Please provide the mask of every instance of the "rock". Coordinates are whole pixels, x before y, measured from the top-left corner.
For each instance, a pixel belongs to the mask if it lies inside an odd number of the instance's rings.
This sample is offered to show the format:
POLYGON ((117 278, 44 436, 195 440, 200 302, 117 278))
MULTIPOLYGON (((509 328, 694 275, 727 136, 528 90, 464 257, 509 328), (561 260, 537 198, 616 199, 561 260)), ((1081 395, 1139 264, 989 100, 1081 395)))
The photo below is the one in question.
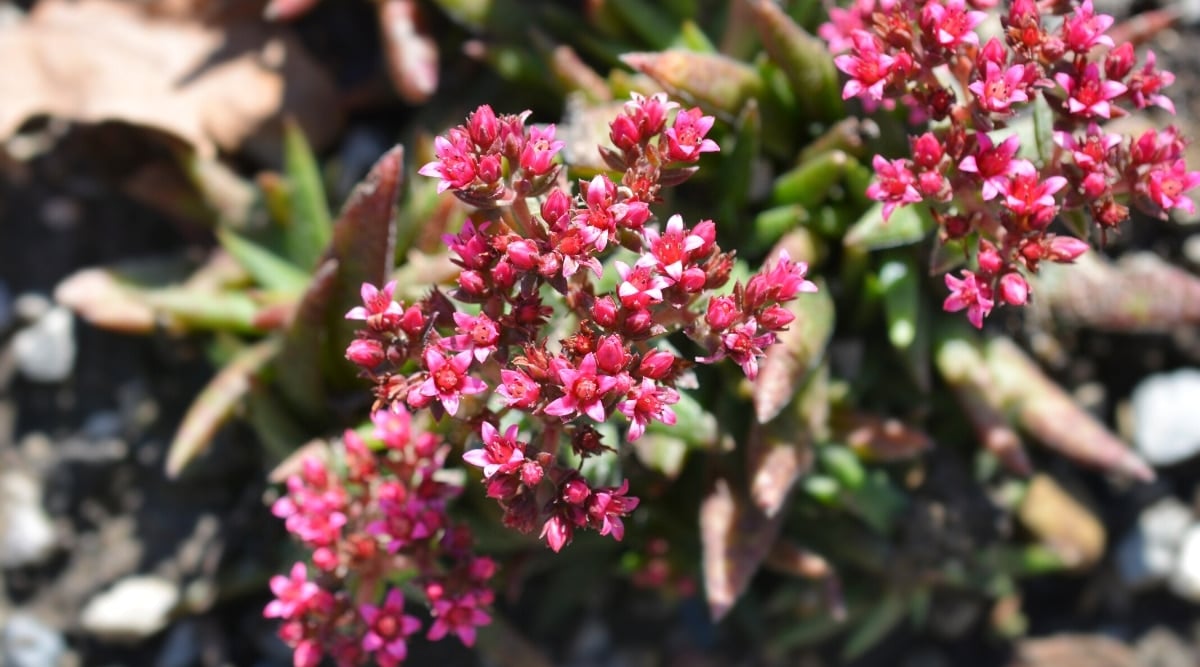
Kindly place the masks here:
POLYGON ((1196 406, 1200 404, 1200 369, 1183 369, 1172 373, 1153 375, 1143 380, 1133 392, 1132 404, 1134 439, 1137 450, 1149 464, 1156 466, 1172 465, 1191 458, 1200 452, 1200 420, 1196 420, 1196 406))
POLYGON ((1160 626, 1154 628, 1138 639, 1135 648, 1140 667, 1194 667, 1200 663, 1200 656, 1179 636, 1168 628, 1160 626))
POLYGON ((1014 657, 1006 667, 1140 667, 1135 655, 1126 645, 1112 638, 1100 635, 1073 635, 1066 634, 1042 638, 1023 640, 1017 644, 1014 657))
POLYGON ((0 568, 7 569, 35 565, 42 562, 53 552, 56 545, 56 536, 53 524, 41 505, 42 491, 39 481, 22 472, 13 470, 0 474, 0 568))
POLYGON ((1168 585, 1172 592, 1191 601, 1200 602, 1200 524, 1193 524, 1183 535, 1179 552, 1174 564, 1173 570, 1168 581, 1168 585))
POLYGON ((114 641, 135 641, 154 635, 167 625, 171 613, 178 603, 180 595, 177 585, 173 582, 160 577, 148 576, 131 576, 120 581, 107 591, 95 596, 85 605, 80 618, 80 625, 85 632, 105 640, 114 641))
POLYGON ((71 374, 76 354, 73 326, 73 317, 69 310, 55 306, 15 335, 12 342, 17 367, 30 381, 51 383, 63 381, 71 374))
POLYGON ((0 663, 12 667, 51 667, 61 664, 66 652, 65 640, 57 630, 44 624, 34 617, 24 613, 15 613, 7 619, 0 641, 0 663))
POLYGON ((1139 517, 1137 525, 1122 539, 1116 550, 1116 565, 1121 579, 1128 587, 1139 588, 1165 581, 1174 568, 1183 536, 1193 521, 1192 510, 1182 502, 1172 497, 1167 497, 1146 508, 1139 517))

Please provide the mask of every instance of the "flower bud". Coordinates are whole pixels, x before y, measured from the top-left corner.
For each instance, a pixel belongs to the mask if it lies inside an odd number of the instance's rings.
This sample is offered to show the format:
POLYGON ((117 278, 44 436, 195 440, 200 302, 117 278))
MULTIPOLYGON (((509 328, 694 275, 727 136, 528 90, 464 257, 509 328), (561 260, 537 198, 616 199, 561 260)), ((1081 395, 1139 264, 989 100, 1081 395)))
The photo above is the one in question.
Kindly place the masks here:
POLYGON ((544 476, 544 469, 537 462, 527 460, 522 465, 520 471, 521 482, 528 487, 534 487, 538 485, 544 476))
POLYGON ((506 259, 502 259, 492 268, 491 273, 493 279, 496 286, 505 290, 511 287, 515 283, 516 277, 516 272, 511 262, 506 259))
POLYGON ((622 330, 627 336, 635 338, 641 337, 648 334, 653 324, 653 317, 649 310, 642 309, 633 312, 628 315, 623 324, 622 330))
POLYGON ((479 272, 472 270, 465 270, 459 273, 458 283, 463 292, 472 296, 478 296, 484 294, 488 288, 482 276, 479 272))
POLYGON ((608 296, 598 299, 593 303, 592 314, 594 320, 601 326, 608 329, 614 328, 617 323, 617 307, 615 302, 610 296, 608 296))
POLYGON ((571 209, 571 202, 567 195, 560 189, 556 189, 550 192, 550 193, 542 204, 540 211, 542 217, 545 222, 553 228, 557 227, 560 220, 565 219, 571 209))
POLYGON ((991 62, 999 67, 1003 68, 1007 61, 1007 52, 1004 46, 997 37, 992 37, 984 46, 980 51, 977 60, 977 67, 980 72, 986 71, 986 63, 991 62))
POLYGON ((557 275, 561 270, 562 267, 560 255, 550 252, 545 254, 541 255, 538 265, 538 273, 544 277, 551 278, 557 275))
POLYGON ((786 326, 795 320, 795 315, 785 308, 778 305, 772 305, 762 312, 758 319, 759 323, 769 330, 779 330, 786 326))
POLYGON ((606 374, 613 375, 624 369, 630 359, 630 355, 626 351, 620 337, 613 335, 602 338, 596 350, 596 359, 598 368, 606 374))
POLYGON ((720 296, 710 299, 705 317, 706 323, 716 332, 724 331, 739 317, 740 313, 734 300, 727 296, 720 296))
POLYGON ((578 478, 574 478, 564 484, 562 488, 562 497, 564 501, 570 504, 578 506, 583 504, 591 494, 591 489, 584 480, 578 478))
POLYGON ((367 339, 355 339, 348 347, 345 354, 346 358, 355 364, 367 369, 372 369, 384 360, 385 353, 379 341, 367 339))
POLYGON ((701 258, 708 254, 715 242, 716 238, 716 226, 712 220, 702 220, 692 228, 691 233, 702 239, 703 244, 693 252, 693 257, 701 258))
POLYGON ((686 293, 697 293, 704 289, 707 282, 707 276, 705 272, 702 268, 695 266, 691 266, 682 273, 679 283, 686 293))
POLYGON ((411 336, 415 336, 422 331, 426 323, 426 319, 420 308, 416 305, 412 305, 406 309, 400 319, 399 326, 405 333, 411 336))
POLYGON ((616 117, 610 124, 610 138, 614 146, 624 151, 629 151, 638 145, 642 138, 637 123, 627 115, 621 114, 616 117))
POLYGON ((935 197, 942 191, 945 180, 944 175, 938 171, 926 171, 919 174, 917 180, 917 188, 921 195, 925 197, 935 197))
POLYGON ((972 226, 968 218, 960 215, 950 215, 944 217, 941 221, 942 226, 948 239, 954 240, 963 238, 971 231, 972 226))
POLYGON ((978 258, 978 265, 982 273, 993 275, 998 274, 1004 266, 1004 261, 993 244, 985 240, 981 240, 979 245, 978 258))
POLYGON ((481 105, 476 111, 471 114, 468 123, 468 132, 473 142, 481 149, 485 151, 489 150, 499 135, 499 125, 493 109, 488 105, 481 105))
POLYGON ((1023 276, 1015 272, 1010 272, 1001 277, 999 285, 999 291, 1001 299, 1007 304, 1015 306, 1019 306, 1023 305, 1027 302, 1029 294, 1029 286, 1023 276))
POLYGON ((934 169, 942 161, 943 151, 940 140, 931 132, 927 132, 920 137, 913 141, 912 151, 914 163, 923 169, 934 169))
POLYGON ((1104 66, 1107 79, 1117 81, 1123 79, 1131 72, 1135 62, 1135 56, 1132 42, 1124 42, 1119 46, 1110 50, 1106 57, 1104 66))
POLYGON ((482 182, 489 185, 497 183, 500 179, 502 175, 502 167, 499 155, 484 155, 479 161, 477 171, 477 175, 482 182))
POLYGON ((1065 236, 1055 236, 1049 240, 1046 257, 1052 261, 1063 263, 1072 262, 1089 249, 1089 245, 1084 241, 1073 237, 1065 236))
POLYGON ((675 355, 664 350, 656 349, 643 355, 638 368, 638 374, 643 377, 648 377, 655 380, 661 380, 669 374, 673 366, 675 359, 675 355))
POLYGON ((1081 184, 1084 195, 1090 200, 1097 200, 1102 198, 1109 190, 1108 184, 1104 173, 1097 171, 1092 171, 1086 176, 1081 184))

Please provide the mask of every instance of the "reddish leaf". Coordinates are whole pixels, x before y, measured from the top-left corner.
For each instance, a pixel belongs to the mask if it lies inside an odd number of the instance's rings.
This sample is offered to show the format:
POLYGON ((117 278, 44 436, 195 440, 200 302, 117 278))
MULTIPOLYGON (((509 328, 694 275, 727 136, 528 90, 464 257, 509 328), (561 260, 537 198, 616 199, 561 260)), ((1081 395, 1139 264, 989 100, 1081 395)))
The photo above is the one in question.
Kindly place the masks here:
POLYGON ((777 540, 783 521, 782 512, 771 519, 759 510, 742 494, 735 494, 726 479, 718 478, 701 505, 699 517, 703 556, 703 570, 706 596, 713 621, 719 620, 728 613, 743 592, 777 540))
POLYGON ((833 425, 836 440, 842 442, 852 449, 859 457, 869 461, 891 462, 911 459, 932 448, 934 443, 926 433, 911 427, 898 419, 860 412, 852 412, 836 416, 833 425))

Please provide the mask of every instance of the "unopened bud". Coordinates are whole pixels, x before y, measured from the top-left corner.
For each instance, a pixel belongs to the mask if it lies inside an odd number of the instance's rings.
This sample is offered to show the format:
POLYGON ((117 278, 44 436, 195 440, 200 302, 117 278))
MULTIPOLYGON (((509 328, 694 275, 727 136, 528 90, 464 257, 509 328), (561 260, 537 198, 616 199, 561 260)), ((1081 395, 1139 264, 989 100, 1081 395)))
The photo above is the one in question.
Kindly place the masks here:
POLYGON ((1052 261, 1063 263, 1067 263, 1072 262, 1089 249, 1089 245, 1084 241, 1073 237, 1065 236, 1055 236, 1049 240, 1046 257, 1052 261))
POLYGON ((1002 269, 1004 265, 1004 261, 993 244, 985 240, 980 241, 978 256, 978 264, 982 273, 993 275, 998 274, 1002 269))
POLYGON ((567 216, 571 207, 571 202, 567 195, 560 189, 552 190, 542 205, 540 211, 542 217, 545 222, 552 227, 556 227, 558 222, 567 216))
POLYGON ((691 266, 682 273, 679 283, 684 290, 689 293, 694 293, 699 292, 704 289, 708 279, 707 275, 704 270, 696 266, 691 266))
POLYGON ((500 179, 502 175, 502 167, 499 155, 485 155, 479 161, 478 167, 476 172, 481 181, 489 185, 497 183, 500 179))
POLYGON ((482 276, 479 272, 472 270, 465 270, 459 273, 458 282, 461 289, 468 295, 476 296, 484 294, 487 288, 484 280, 482 276))
POLYGON ((762 312, 758 319, 759 323, 769 330, 779 330, 786 326, 795 320, 795 315, 785 308, 777 305, 772 305, 762 312))
POLYGON ((544 476, 544 469, 536 462, 527 460, 522 465, 520 471, 521 480, 524 485, 530 487, 534 487, 538 485, 544 476))
POLYGON ((657 380, 661 380, 669 374, 675 361, 675 355, 667 351, 655 349, 647 353, 642 358, 638 370, 638 374, 642 376, 657 380))
POLYGON ((613 299, 608 296, 595 300, 592 311, 593 319, 601 326, 608 329, 612 329, 617 324, 617 307, 613 299))
POLYGON ((630 358, 620 338, 614 335, 603 337, 596 349, 596 358, 598 369, 609 375, 613 375, 623 370, 630 358))
POLYGON ((1124 42, 1119 46, 1110 50, 1106 57, 1104 66, 1107 79, 1117 81, 1123 79, 1131 72, 1135 62, 1135 56, 1132 42, 1124 42))
POLYGON ((385 357, 385 353, 381 344, 377 340, 363 339, 355 339, 348 347, 345 354, 346 358, 355 364, 367 369, 373 368, 383 361, 385 357))
POLYGON ((591 494, 591 490, 587 483, 580 479, 576 478, 565 483, 562 488, 562 496, 563 500, 572 505, 582 505, 591 494))
POLYGON ((731 297, 723 296, 711 298, 706 312, 705 321, 715 332, 725 331, 740 315, 737 305, 731 297))
POLYGON ((1001 277, 999 285, 999 292, 1002 300, 1009 305, 1018 306, 1024 305, 1027 302, 1029 293, 1029 286, 1023 276, 1015 272, 1010 272, 1001 277))
POLYGON ((920 137, 913 141, 912 151, 914 163, 918 166, 924 169, 934 169, 941 161, 943 156, 943 152, 940 140, 932 132, 927 132, 920 137))

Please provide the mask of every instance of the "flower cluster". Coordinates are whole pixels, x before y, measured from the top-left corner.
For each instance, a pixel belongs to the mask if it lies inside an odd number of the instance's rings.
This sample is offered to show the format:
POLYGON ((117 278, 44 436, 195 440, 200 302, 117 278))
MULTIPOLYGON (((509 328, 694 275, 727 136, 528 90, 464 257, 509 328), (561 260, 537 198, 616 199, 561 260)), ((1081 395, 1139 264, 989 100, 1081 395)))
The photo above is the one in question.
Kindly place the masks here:
POLYGON ((450 294, 437 290, 409 305, 394 300, 395 283, 362 286, 362 302, 345 316, 363 324, 345 354, 374 383, 376 436, 383 451, 375 455, 350 431, 345 437, 345 482, 310 460, 275 510, 311 550, 319 581, 309 582, 302 564, 275 584, 277 597, 266 613, 285 619, 283 633, 304 665, 326 650, 341 664, 353 664, 369 653, 383 665, 403 659, 406 638, 419 629, 418 619, 404 615, 402 595, 390 592, 382 604, 334 593, 351 572, 365 594, 396 568, 414 569, 435 620, 426 635, 433 640, 453 632, 469 645, 491 599, 484 586, 494 569, 489 561, 471 556, 469 533, 446 518, 446 501, 458 491, 439 477, 449 447, 431 433, 415 434, 412 416, 426 409, 440 432, 481 444, 461 455, 464 462, 481 470, 487 496, 499 502, 505 526, 539 535, 556 552, 586 528, 621 541, 629 514, 638 506, 627 479, 590 480, 581 462, 617 449, 606 422, 620 414, 627 442, 640 439, 653 424, 676 425, 680 390, 695 380, 689 366, 730 357, 753 381, 761 356, 795 317, 783 304, 817 288, 805 278, 807 266, 782 254, 758 274, 727 288, 734 258, 717 247, 715 224, 707 219, 689 227, 678 214, 660 225, 651 209, 663 187, 682 183, 694 173, 701 155, 719 148, 707 135, 714 121, 696 109, 680 110, 663 95, 633 97, 610 125, 611 146, 599 149, 618 179, 602 174, 580 182, 578 195, 565 186, 554 127, 526 127, 526 114, 498 116, 486 105, 435 142, 436 159, 419 170, 475 209, 459 231, 443 238, 460 270, 450 294), (666 335, 683 331, 702 351, 686 359, 665 343, 666 335))
POLYGON ((287 494, 274 503, 273 512, 285 521, 288 530, 312 552, 313 578, 304 563, 296 563, 288 576, 276 576, 269 582, 276 599, 265 608, 265 616, 282 620, 279 635, 293 648, 296 667, 316 667, 327 654, 341 666, 366 664, 369 659, 382 666, 399 665, 407 655, 407 639, 423 627, 419 618, 405 613, 403 592, 389 587, 380 605, 376 591, 396 572, 416 572, 413 582, 428 602, 433 620, 426 634, 433 641, 452 633, 468 646, 474 643, 476 627, 491 621, 485 609, 494 599, 488 584, 496 569, 492 560, 473 555, 470 531, 447 518, 447 502, 461 490, 438 478, 450 447, 431 433, 414 433, 411 414, 398 407, 373 414, 374 440, 371 445, 354 431, 346 431, 342 441, 342 468, 335 470, 315 456, 304 457, 301 471, 287 479, 287 494))
POLYGON ((1103 236, 1129 217, 1128 203, 1161 218, 1174 208, 1193 213, 1193 202, 1184 193, 1200 183, 1200 172, 1188 172, 1183 157, 1184 142, 1174 127, 1130 137, 1104 132, 1103 122, 1153 106, 1174 113, 1173 103, 1160 92, 1175 78, 1157 67, 1153 51, 1137 67, 1132 43, 1116 44, 1107 33, 1114 18, 1095 11, 1091 0, 1076 6, 1054 0, 1013 0, 1001 14, 999 34, 984 41, 980 31, 995 0, 857 0, 849 9, 834 9, 820 33, 839 54, 834 63, 848 77, 842 97, 859 97, 869 109, 905 100, 919 122, 933 121, 932 129, 911 139, 911 158, 874 157, 876 178, 867 195, 882 203, 885 219, 896 207, 925 202, 942 229, 942 240, 966 241, 965 247, 974 251, 974 269, 944 277, 951 293, 943 304, 946 311, 965 310, 976 328, 997 304, 1021 306, 1031 297, 1026 275, 1037 271, 1039 261, 1071 262, 1087 249, 1085 241, 1047 231, 1058 217, 1094 222, 1103 236), (1014 129, 1019 111, 1039 105, 1053 118, 1052 140, 1022 142, 1014 129))

